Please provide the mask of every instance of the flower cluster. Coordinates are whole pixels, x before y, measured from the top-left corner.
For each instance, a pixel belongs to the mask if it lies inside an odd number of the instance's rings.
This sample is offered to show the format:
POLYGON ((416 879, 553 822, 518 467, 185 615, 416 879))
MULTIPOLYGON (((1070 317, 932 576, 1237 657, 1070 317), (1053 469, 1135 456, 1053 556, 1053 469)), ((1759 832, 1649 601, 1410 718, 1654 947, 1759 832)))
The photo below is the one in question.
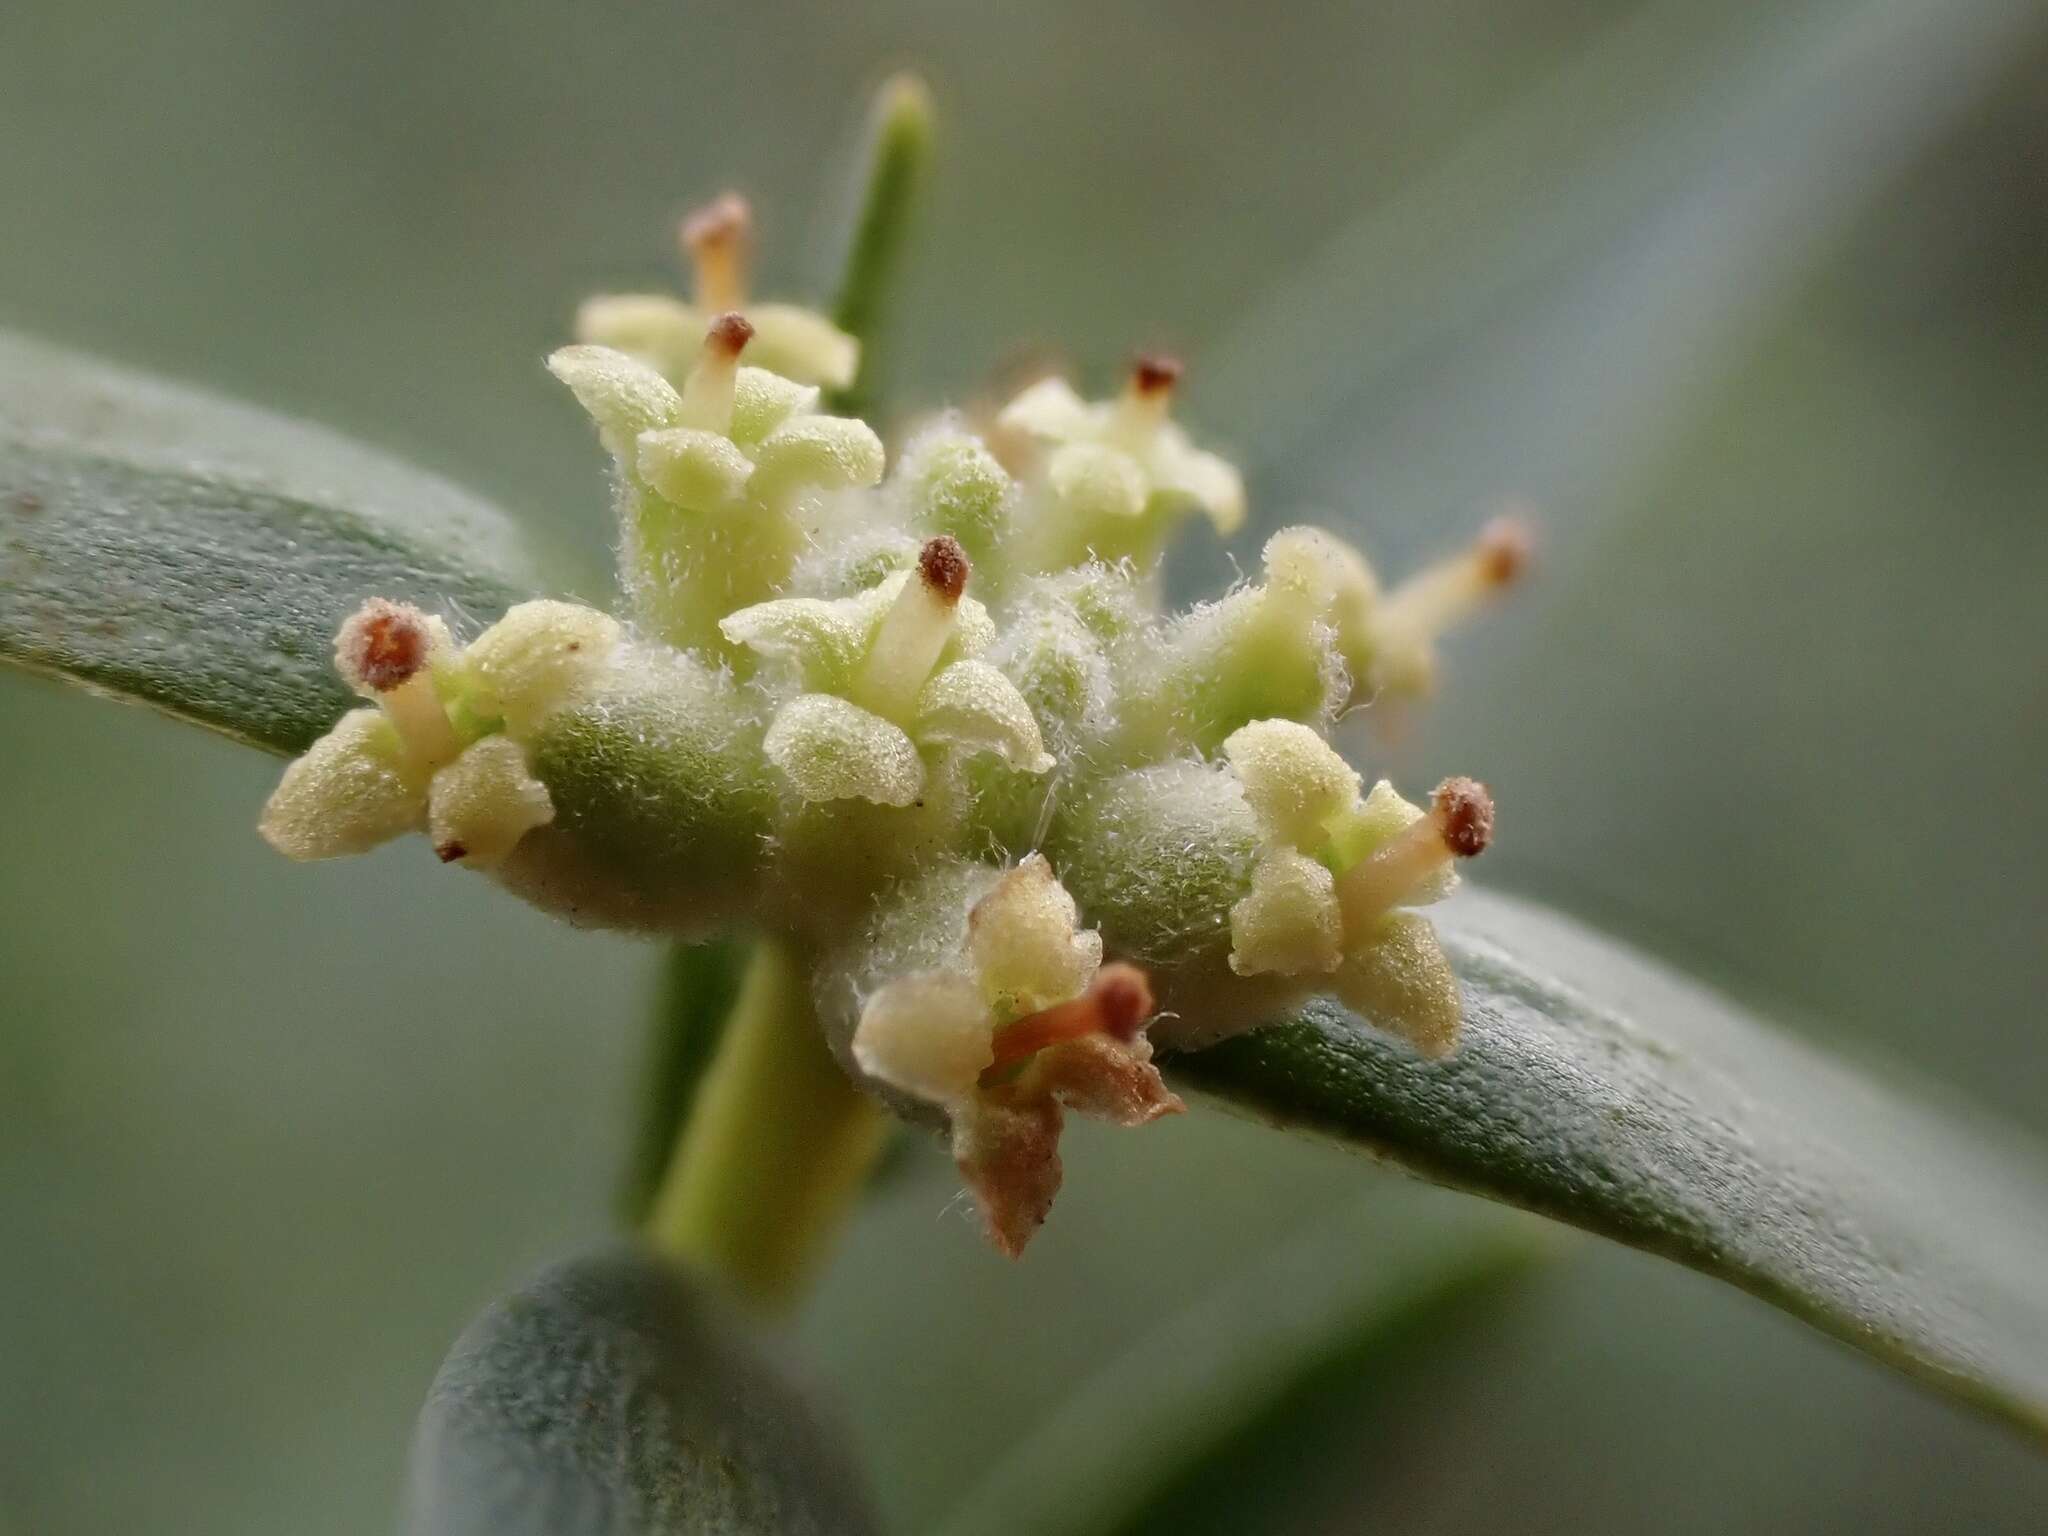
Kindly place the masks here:
POLYGON ((1454 1048, 1459 992, 1433 928, 1415 909, 1443 895, 1492 834, 1492 803, 1477 782, 1452 778, 1418 807, 1381 780, 1369 790, 1329 742, 1339 717, 1363 705, 1416 698, 1434 686, 1436 638, 1521 572, 1527 543, 1519 523, 1497 523, 1443 563, 1384 591, 1361 554, 1326 531, 1289 527, 1266 541, 1260 578, 1182 614, 1162 611, 1157 570, 1169 535, 1195 512, 1227 536, 1248 517, 1243 480, 1173 421, 1178 365, 1142 358, 1111 399, 1089 402, 1062 378, 1038 380, 980 425, 947 413, 917 424, 892 456, 869 424, 823 412, 819 386, 845 386, 858 367, 858 345, 811 311, 748 300, 746 205, 728 196, 684 224, 696 294, 593 299, 550 366, 593 420, 613 466, 624 617, 558 601, 521 604, 461 646, 442 619, 373 597, 341 626, 336 665, 374 707, 353 711, 287 771, 263 818, 264 835, 295 859, 357 853, 407 830, 573 920, 693 937, 736 928, 770 933, 807 964, 830 1045, 851 1074, 904 1113, 944 1128, 998 1246, 1016 1253, 1040 1226, 1059 1183, 1058 1135, 1069 1110, 1135 1126, 1181 1109, 1152 1062, 1153 1043, 1190 1049, 1327 992, 1428 1055, 1454 1048))

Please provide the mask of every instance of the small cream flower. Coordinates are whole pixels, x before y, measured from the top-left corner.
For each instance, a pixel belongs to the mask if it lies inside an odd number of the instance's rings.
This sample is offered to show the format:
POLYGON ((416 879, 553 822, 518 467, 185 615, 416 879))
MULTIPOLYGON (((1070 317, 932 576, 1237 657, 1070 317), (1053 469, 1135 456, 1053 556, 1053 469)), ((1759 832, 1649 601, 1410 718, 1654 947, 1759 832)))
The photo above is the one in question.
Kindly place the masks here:
POLYGON ((682 374, 680 388, 649 364, 620 350, 596 345, 564 346, 549 357, 549 369, 575 393, 622 466, 673 505, 702 513, 733 509, 749 502, 779 506, 795 494, 875 485, 882 475, 884 454, 880 439, 862 421, 817 413, 818 390, 761 367, 741 367, 740 354, 758 349, 758 333, 744 317, 729 311, 694 332, 691 366, 682 374))
POLYGON ((1362 705, 1381 699, 1419 696, 1434 688, 1437 641, 1445 632, 1489 603, 1520 579, 1530 559, 1531 534, 1520 517, 1505 516, 1488 523, 1469 547, 1424 569, 1385 593, 1364 558, 1347 543, 1320 529, 1299 527, 1282 530, 1266 546, 1267 593, 1284 594, 1294 613, 1329 626, 1350 678, 1349 704, 1362 705))
POLYGON ((720 626, 728 639, 791 667, 804 691, 778 708, 763 747, 804 800, 861 798, 891 806, 910 806, 923 792, 926 771, 920 749, 950 747, 964 753, 993 753, 1021 771, 1041 774, 1053 766, 1029 706, 1009 678, 976 657, 993 639, 994 627, 982 605, 963 595, 971 568, 957 541, 943 535, 923 545, 916 565, 852 599, 787 598, 756 605, 727 616, 720 626))
POLYGON ((991 1237, 1004 1252, 1016 1257, 1044 1221, 1062 1180, 1057 1148, 1066 1108, 1131 1127, 1184 1109, 1154 1068, 1144 1030, 1154 1010, 1145 973, 1124 963, 1103 964, 1100 934, 1078 930, 1078 908, 1042 856, 1034 854, 1004 874, 970 911, 964 948, 949 967, 923 970, 889 981, 867 999, 853 1039, 854 1058, 868 1075, 940 1108, 949 1117, 955 1160, 980 1202, 991 1237))
POLYGON ((753 233, 751 208, 741 196, 729 192, 683 220, 679 230, 681 247, 695 278, 692 302, 655 294, 601 295, 586 301, 578 311, 575 328, 577 339, 631 354, 680 384, 694 364, 706 328, 720 313, 738 311, 750 322, 754 334, 753 357, 760 366, 793 381, 841 389, 851 384, 859 368, 860 344, 817 312, 794 304, 752 302, 746 292, 753 233))
POLYGON ((722 651, 719 618, 780 592, 808 535, 802 517, 826 495, 876 485, 885 468, 882 442, 863 421, 817 413, 818 390, 738 361, 756 334, 744 316, 726 312, 698 334, 695 362, 678 386, 643 360, 603 346, 579 345, 558 349, 547 362, 593 419, 620 472, 617 493, 622 525, 621 575, 638 619, 652 633, 680 648, 722 651))
POLYGON ((1249 893, 1233 907, 1231 967, 1240 974, 1329 975, 1333 991, 1356 1009, 1404 1034, 1427 1054, 1441 1054, 1455 1042, 1459 1010, 1455 984, 1430 924, 1395 909, 1426 904, 1446 896, 1456 885, 1455 860, 1482 852, 1491 836, 1492 803, 1484 788, 1468 779, 1449 779, 1437 788, 1428 813, 1402 799, 1385 780, 1361 797, 1359 777, 1316 732, 1295 722, 1268 720, 1243 727, 1224 742, 1224 756, 1240 781, 1263 838, 1249 893))
POLYGON ((1148 560, 1154 556, 1179 511, 1196 506, 1226 537, 1242 525, 1246 511, 1245 489, 1236 469, 1217 455, 1196 449, 1168 414, 1180 367, 1168 359, 1140 358, 1122 394, 1116 400, 1086 403, 1062 378, 1048 378, 1025 389, 999 414, 997 429, 1043 445, 1036 484, 1051 505, 1037 521, 1042 538, 1036 561, 1042 570, 1078 564, 1092 554, 1109 562, 1127 556, 1148 560))
POLYGON ((466 650, 456 648, 443 621, 406 605, 373 598, 343 624, 336 641, 336 666, 346 682, 378 707, 352 711, 286 770, 259 823, 264 838, 290 858, 310 860, 362 853, 407 831, 428 830, 439 858, 485 868, 501 863, 527 832, 552 820, 554 809, 546 787, 530 775, 518 738, 602 667, 620 637, 616 620, 577 605, 542 601, 517 605, 466 650))

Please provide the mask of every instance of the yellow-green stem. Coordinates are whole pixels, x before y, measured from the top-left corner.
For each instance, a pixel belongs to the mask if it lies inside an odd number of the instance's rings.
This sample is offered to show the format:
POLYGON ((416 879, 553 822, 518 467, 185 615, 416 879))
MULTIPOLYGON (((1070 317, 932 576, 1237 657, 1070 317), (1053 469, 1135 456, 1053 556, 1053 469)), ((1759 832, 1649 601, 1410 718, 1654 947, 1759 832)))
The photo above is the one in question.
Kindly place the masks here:
POLYGON ((740 1292, 769 1308, 793 1304, 882 1149, 887 1123, 881 1110, 855 1088, 824 1043, 804 968, 787 949, 765 939, 756 946, 713 1061, 685 1121, 648 1220, 649 1237, 662 1249, 723 1276, 740 1292))

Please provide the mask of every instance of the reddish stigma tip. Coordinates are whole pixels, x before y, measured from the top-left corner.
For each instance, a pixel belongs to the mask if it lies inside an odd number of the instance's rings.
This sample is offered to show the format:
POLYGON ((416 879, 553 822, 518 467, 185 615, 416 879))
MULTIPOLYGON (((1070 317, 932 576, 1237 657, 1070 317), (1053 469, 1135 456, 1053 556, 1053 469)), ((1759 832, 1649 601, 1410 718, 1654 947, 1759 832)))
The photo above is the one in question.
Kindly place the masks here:
POLYGON ((1149 397, 1164 394, 1175 388, 1183 374, 1182 364, 1175 358, 1161 354, 1144 354, 1135 359, 1132 372, 1133 387, 1139 395, 1149 397))
POLYGON ((687 247, 694 250, 726 244, 744 237, 751 227, 751 209, 745 198, 734 192, 727 192, 686 216, 681 225, 681 238, 687 247))
POLYGON ((1494 802, 1485 786, 1470 778, 1456 777, 1444 780, 1433 793, 1433 811, 1447 848, 1457 857, 1470 858, 1484 851, 1492 837, 1494 821, 1494 802))
POLYGON ((1534 538, 1528 521, 1516 516, 1503 516, 1490 522, 1482 529, 1475 546, 1486 579, 1493 585, 1504 586, 1516 581, 1526 569, 1532 555, 1534 538))
POLYGON ((730 357, 738 357, 755 333, 752 324, 739 311, 729 311, 713 319, 706 340, 730 357))
POLYGON ((958 602, 964 591, 971 571, 971 565, 962 546, 950 535, 940 535, 929 540, 921 547, 918 563, 919 574, 926 587, 949 606, 958 602))
POLYGON ((1101 1017, 1101 1030, 1118 1039, 1128 1041, 1136 1035, 1155 1012, 1155 1003, 1147 974, 1136 966, 1123 962, 1113 962, 1101 968, 1089 990, 1101 1017))
POLYGON ((337 641, 337 656, 350 678, 378 692, 387 692, 409 681, 426 664, 431 638, 426 616, 414 607, 381 599, 370 599, 344 624, 337 641))

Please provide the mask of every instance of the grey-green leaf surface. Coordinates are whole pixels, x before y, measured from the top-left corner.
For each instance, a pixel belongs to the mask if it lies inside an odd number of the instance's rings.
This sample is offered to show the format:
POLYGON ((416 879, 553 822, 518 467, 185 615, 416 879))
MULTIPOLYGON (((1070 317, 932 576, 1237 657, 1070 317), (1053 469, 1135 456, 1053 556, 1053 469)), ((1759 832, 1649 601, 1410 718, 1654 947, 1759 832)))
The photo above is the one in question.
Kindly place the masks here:
POLYGON ((1364 1201, 1330 1214, 1302 1237, 1254 1262, 1144 1335, 1056 1408, 1051 1417, 992 1470, 943 1524, 941 1536, 1146 1536, 1190 1530, 1256 1530, 1269 1508, 1285 1502, 1283 1483, 1298 1479, 1303 1426, 1326 1416, 1352 1423, 1364 1397, 1384 1393, 1479 1311, 1497 1303, 1543 1252, 1536 1233, 1479 1206, 1448 1231, 1390 1231, 1380 1202, 1364 1201))
POLYGON ((559 1265, 487 1310, 457 1341, 432 1386, 416 1432, 402 1527, 409 1536, 861 1536, 876 1529, 865 1488, 836 1434, 794 1379, 695 1277, 643 1249, 621 1246, 559 1265))
POLYGON ((295 752, 324 731, 351 701, 331 669, 331 641, 340 620, 368 595, 416 601, 461 623, 489 619, 541 585, 517 530, 497 511, 449 485, 317 429, 9 334, 0 334, 0 658, 159 708, 272 751, 295 752))
POLYGON ((1336 1138, 1437 1182, 1490 1196, 1685 1263, 1755 1293, 1858 1348, 2042 1436, 2048 1432, 2048 1178, 2040 1149, 1980 1115, 1932 1107, 1765 1027, 1719 997, 1561 917, 1517 900, 1467 890, 1436 914, 1465 993, 1465 1029, 1455 1055, 1429 1063, 1333 1004, 1317 1001, 1291 1020, 1174 1061, 1181 1084, 1278 1124, 1336 1138))

